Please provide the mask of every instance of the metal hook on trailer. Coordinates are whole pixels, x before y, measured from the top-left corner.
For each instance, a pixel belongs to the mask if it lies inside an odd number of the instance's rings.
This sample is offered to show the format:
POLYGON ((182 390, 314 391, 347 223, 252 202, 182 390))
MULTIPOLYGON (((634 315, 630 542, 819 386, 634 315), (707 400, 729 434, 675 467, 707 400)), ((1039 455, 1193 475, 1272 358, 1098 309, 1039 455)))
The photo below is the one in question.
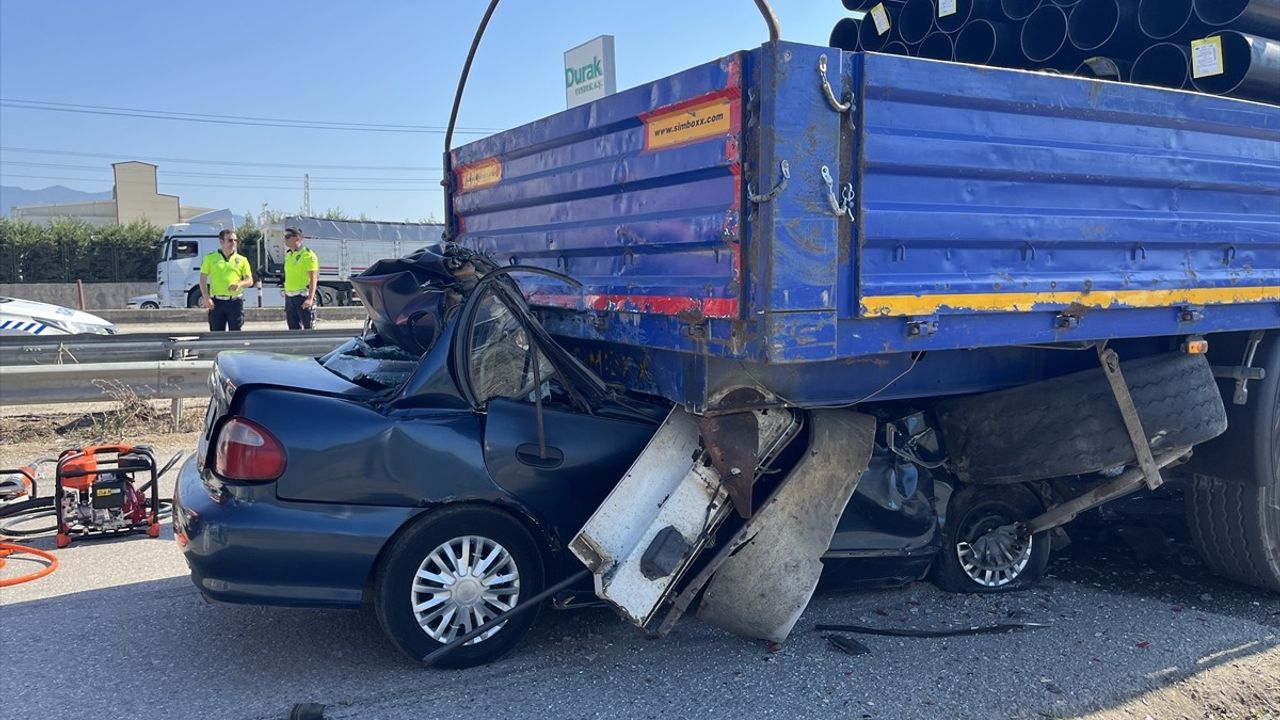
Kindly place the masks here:
POLYGON ((790 177, 790 169, 788 160, 782 160, 780 163, 780 171, 782 178, 768 193, 762 194, 757 194, 751 184, 747 185, 748 199, 750 202, 760 204, 770 202, 783 192, 789 183, 790 177))
POLYGON ((837 99, 833 90, 827 77, 828 63, 827 56, 824 54, 819 57, 818 66, 818 73, 821 81, 821 85, 829 105, 838 113, 846 113, 851 111, 854 106, 854 101, 851 92, 847 100, 841 101, 837 99))
POLYGON ((828 167, 823 165, 820 171, 828 192, 828 200, 833 213, 838 217, 847 215, 851 221, 855 219, 854 214, 853 203, 855 196, 852 183, 847 183, 843 186, 840 199, 838 199, 835 190, 835 183, 828 167))

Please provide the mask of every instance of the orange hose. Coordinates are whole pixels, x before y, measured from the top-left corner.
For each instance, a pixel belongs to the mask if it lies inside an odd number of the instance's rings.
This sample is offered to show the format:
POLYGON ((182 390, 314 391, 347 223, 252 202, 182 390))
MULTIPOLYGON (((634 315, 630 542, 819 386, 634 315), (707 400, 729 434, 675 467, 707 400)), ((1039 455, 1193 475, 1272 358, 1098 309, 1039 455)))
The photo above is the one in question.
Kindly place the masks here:
POLYGON ((0 568, 4 565, 6 557, 16 554, 30 554, 47 561, 47 565, 32 573, 11 578, 0 578, 0 587, 7 587, 36 580, 49 575, 58 568, 58 559, 48 552, 25 546, 7 543, 0 543, 0 568))

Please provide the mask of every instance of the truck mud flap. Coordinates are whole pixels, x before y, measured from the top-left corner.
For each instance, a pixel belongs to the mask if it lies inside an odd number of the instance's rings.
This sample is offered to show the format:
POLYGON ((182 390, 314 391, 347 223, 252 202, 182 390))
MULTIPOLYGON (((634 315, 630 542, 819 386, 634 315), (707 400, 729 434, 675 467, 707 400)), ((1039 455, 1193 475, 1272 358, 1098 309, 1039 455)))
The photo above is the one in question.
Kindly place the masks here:
POLYGON ((781 642, 788 636, 815 591, 822 569, 821 557, 828 549, 839 519, 872 457, 876 423, 873 417, 849 411, 819 411, 811 414, 811 443, 805 455, 770 498, 737 536, 742 538, 710 580, 697 612, 698 619, 741 636, 781 642))
MULTIPOLYGON (((596 595, 616 607, 629 622, 648 629, 688 568, 706 548, 733 507, 727 489, 700 438, 699 418, 678 407, 674 409, 623 478, 570 543, 569 549, 593 572, 596 595)), ((800 420, 788 410, 752 410, 758 431, 757 463, 753 478, 799 433, 800 420)))

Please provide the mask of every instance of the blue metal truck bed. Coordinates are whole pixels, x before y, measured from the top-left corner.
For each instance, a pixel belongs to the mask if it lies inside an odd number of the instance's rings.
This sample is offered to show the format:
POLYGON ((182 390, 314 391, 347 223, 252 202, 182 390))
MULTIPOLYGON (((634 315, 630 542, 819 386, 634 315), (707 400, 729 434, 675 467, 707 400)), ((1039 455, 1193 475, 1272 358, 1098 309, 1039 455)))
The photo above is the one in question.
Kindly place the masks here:
POLYGON ((850 401, 919 365, 932 369, 878 397, 973 390, 1016 382, 1030 372, 1022 346, 1115 338, 1149 338, 1280 327, 1280 107, 1157 88, 784 43, 770 43, 457 148, 450 201, 459 241, 506 261, 559 270, 584 284, 580 290, 532 275, 522 280, 549 328, 609 377, 696 406, 743 374, 806 404, 850 401))

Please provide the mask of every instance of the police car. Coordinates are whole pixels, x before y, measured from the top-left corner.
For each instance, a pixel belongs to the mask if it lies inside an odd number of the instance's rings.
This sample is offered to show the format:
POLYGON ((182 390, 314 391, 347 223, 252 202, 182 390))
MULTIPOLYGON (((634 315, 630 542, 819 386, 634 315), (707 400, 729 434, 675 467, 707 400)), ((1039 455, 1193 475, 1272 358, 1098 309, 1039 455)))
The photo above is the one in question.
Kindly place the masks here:
POLYGON ((46 336, 80 334, 116 334, 117 330, 113 324, 92 314, 50 304, 5 297, 0 297, 0 336, 23 335, 46 336))

